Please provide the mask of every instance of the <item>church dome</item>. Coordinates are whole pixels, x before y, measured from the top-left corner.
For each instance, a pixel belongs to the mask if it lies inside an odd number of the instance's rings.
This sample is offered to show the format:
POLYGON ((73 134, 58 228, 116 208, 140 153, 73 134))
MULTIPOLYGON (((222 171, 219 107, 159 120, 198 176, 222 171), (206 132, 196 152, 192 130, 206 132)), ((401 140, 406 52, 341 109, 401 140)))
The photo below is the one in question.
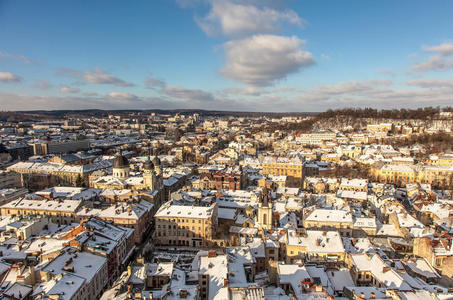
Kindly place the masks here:
POLYGON ((127 158, 124 155, 123 157, 121 150, 115 157, 113 161, 113 168, 124 168, 129 166, 129 162, 127 158))
POLYGON ((154 169, 154 165, 153 161, 151 161, 149 157, 148 158, 145 162, 143 166, 143 169, 146 170, 150 170, 154 169))

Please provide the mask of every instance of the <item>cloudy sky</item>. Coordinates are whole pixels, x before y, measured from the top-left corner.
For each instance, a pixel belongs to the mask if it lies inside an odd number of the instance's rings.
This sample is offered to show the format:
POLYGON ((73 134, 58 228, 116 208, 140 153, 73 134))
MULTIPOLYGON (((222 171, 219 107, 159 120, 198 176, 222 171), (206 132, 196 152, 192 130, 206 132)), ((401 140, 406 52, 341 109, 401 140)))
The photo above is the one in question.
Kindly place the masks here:
POLYGON ((67 109, 166 109, 181 108, 259 111, 322 111, 330 108, 359 107, 391 108, 453 105, 453 1, 385 0, 376 1, 348 0, 153 0, 117 1, 113 0, 69 1, 32 1, 0 0, 0 110, 67 109))

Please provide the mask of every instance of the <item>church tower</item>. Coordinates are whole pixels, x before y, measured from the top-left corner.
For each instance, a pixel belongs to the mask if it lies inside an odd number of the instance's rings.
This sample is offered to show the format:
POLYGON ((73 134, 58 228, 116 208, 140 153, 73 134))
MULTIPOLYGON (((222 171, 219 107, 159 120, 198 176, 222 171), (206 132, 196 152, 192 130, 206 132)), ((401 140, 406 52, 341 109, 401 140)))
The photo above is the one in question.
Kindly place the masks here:
POLYGON ((155 152, 155 155, 152 161, 153 161, 155 174, 156 174, 156 189, 162 188, 163 186, 163 177, 161 165, 161 161, 158 156, 157 153, 157 149, 155 152))
POLYGON ((147 161, 144 163, 143 168, 143 183, 147 189, 153 190, 156 189, 156 182, 157 180, 155 170, 155 166, 149 155, 147 161))
POLYGON ((156 175, 158 176, 162 175, 161 164, 161 162, 159 158, 158 157, 158 156, 156 151, 154 158, 153 157, 153 162, 155 169, 156 175))
POLYGON ((263 190, 260 203, 258 204, 257 223, 259 227, 266 230, 268 229, 272 229, 272 203, 269 203, 269 193, 266 187, 263 190))

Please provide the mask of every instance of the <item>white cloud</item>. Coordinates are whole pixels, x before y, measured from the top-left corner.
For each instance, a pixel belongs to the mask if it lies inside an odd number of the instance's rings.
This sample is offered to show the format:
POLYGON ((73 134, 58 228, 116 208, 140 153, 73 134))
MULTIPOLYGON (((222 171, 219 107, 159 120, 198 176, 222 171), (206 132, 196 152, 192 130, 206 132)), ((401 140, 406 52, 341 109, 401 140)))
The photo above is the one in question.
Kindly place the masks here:
POLYGON ((433 46, 426 46, 422 47, 423 50, 428 51, 435 52, 443 56, 445 56, 453 54, 453 43, 444 43, 439 45, 433 46))
POLYGON ((104 84, 111 84, 117 86, 126 87, 133 86, 133 84, 108 73, 101 68, 96 67, 92 70, 80 71, 68 68, 62 68, 58 70, 57 75, 62 76, 68 76, 76 78, 81 79, 87 83, 104 84))
POLYGON ((267 7, 258 7, 253 5, 237 3, 225 0, 213 0, 211 10, 205 17, 196 20, 199 25, 206 34, 210 36, 220 35, 240 37, 252 34, 265 33, 275 33, 280 31, 281 23, 291 24, 303 27, 304 21, 292 10, 279 11, 275 9, 267 7))
POLYGON ((65 93, 77 93, 81 90, 77 88, 72 88, 69 86, 65 85, 61 85, 60 88, 60 92, 65 93))
POLYGON ((453 87, 446 81, 409 82, 415 87, 393 89, 391 81, 371 79, 363 81, 340 82, 336 84, 316 87, 310 90, 303 90, 291 87, 259 89, 250 89, 244 88, 230 89, 226 92, 222 90, 213 94, 207 91, 171 86, 162 89, 160 97, 143 97, 124 92, 113 92, 102 96, 91 93, 83 94, 83 98, 77 94, 67 94, 58 97, 8 93, 0 92, 0 107, 5 110, 63 109, 86 109, 90 108, 109 109, 148 109, 152 108, 169 109, 181 108, 188 109, 232 110, 241 111, 321 111, 331 108, 356 107, 396 108, 414 108, 423 106, 444 105, 451 105, 453 98, 453 87), (262 91, 259 97, 251 97, 245 94, 262 91))
POLYGON ((230 41, 224 44, 224 48, 226 55, 226 63, 221 72, 224 76, 249 85, 258 86, 267 86, 275 84, 277 81, 285 78, 289 74, 298 72, 301 68, 313 65, 315 62, 311 53, 302 49, 306 43, 294 36, 290 37, 271 35, 256 35, 251 37, 239 40, 230 41))
POLYGON ((0 58, 10 58, 12 59, 21 61, 27 64, 34 64, 37 63, 33 61, 22 55, 17 55, 6 52, 4 52, 0 51, 0 58))
POLYGON ((417 63, 412 66, 412 72, 417 73, 422 73, 430 71, 440 71, 444 72, 453 68, 453 59, 446 56, 453 54, 453 43, 443 43, 443 44, 432 46, 423 46, 422 50, 431 52, 435 52, 437 54, 429 56, 427 60, 417 63))
POLYGON ((27 94, 17 94, 0 92, 0 106, 5 110, 25 110, 60 109, 135 109, 158 108, 166 108, 171 107, 172 104, 158 98, 144 98, 143 101, 126 101, 120 97, 112 98, 108 96, 102 97, 104 96, 94 97, 78 96, 71 94, 66 94, 63 96, 43 96, 27 94))
POLYGON ((81 72, 70 68, 59 68, 56 74, 58 76, 65 76, 78 78, 82 77, 81 72))
POLYGON ((344 82, 332 85, 324 86, 319 86, 316 91, 323 94, 334 95, 347 94, 361 92, 371 89, 372 87, 366 84, 357 81, 353 81, 351 82, 344 82))
POLYGON ((106 72, 103 69, 99 68, 95 68, 93 71, 89 70, 85 71, 82 76, 85 81, 90 83, 107 84, 112 84, 116 86, 132 86, 133 84, 125 81, 106 72))
POLYGON ((19 82, 23 79, 21 77, 13 74, 9 72, 0 72, 0 82, 19 82))
POLYGON ((122 100, 129 101, 140 100, 137 96, 127 92, 112 92, 107 95, 110 98, 117 100, 122 100))
POLYGON ((165 81, 163 79, 155 78, 150 75, 145 79, 145 81, 144 83, 146 88, 151 89, 158 89, 165 87, 166 85, 165 81))
POLYGON ((269 93, 270 92, 262 88, 254 87, 250 86, 252 87, 240 88, 229 88, 221 91, 220 94, 223 95, 235 95, 254 96, 261 96, 261 95, 269 93))
POLYGON ((374 90, 377 86, 388 86, 392 84, 392 81, 388 80, 384 80, 370 79, 371 80, 360 81, 341 82, 333 85, 321 86, 316 87, 316 93, 323 95, 327 95, 356 94, 374 90))
POLYGON ((212 101, 214 100, 214 96, 210 93, 202 90, 196 89, 188 89, 183 87, 175 86, 167 86, 162 90, 165 94, 174 98, 187 100, 201 102, 212 101))
POLYGON ((453 80, 445 80, 425 79, 421 79, 417 80, 413 80, 406 82, 407 85, 420 87, 425 88, 440 88, 444 87, 453 88, 453 80))
POLYGON ((417 73, 421 73, 431 71, 445 71, 449 70, 453 68, 453 59, 441 56, 435 55, 434 56, 430 56, 427 61, 421 62, 416 64, 412 66, 412 71, 417 73))

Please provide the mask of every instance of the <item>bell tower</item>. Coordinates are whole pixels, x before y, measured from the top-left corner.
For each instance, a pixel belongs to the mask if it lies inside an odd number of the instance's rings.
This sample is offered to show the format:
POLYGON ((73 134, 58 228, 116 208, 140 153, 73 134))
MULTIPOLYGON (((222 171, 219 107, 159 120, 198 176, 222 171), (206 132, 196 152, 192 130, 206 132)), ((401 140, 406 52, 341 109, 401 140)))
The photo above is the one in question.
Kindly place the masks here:
POLYGON ((151 159, 151 154, 150 152, 146 161, 143 166, 143 183, 147 189, 154 190, 156 187, 156 182, 157 180, 155 170, 155 166, 152 160, 151 159))
POLYGON ((272 227, 272 203, 269 203, 269 192, 266 187, 264 187, 259 204, 258 203, 257 223, 261 229, 271 229, 272 227))

